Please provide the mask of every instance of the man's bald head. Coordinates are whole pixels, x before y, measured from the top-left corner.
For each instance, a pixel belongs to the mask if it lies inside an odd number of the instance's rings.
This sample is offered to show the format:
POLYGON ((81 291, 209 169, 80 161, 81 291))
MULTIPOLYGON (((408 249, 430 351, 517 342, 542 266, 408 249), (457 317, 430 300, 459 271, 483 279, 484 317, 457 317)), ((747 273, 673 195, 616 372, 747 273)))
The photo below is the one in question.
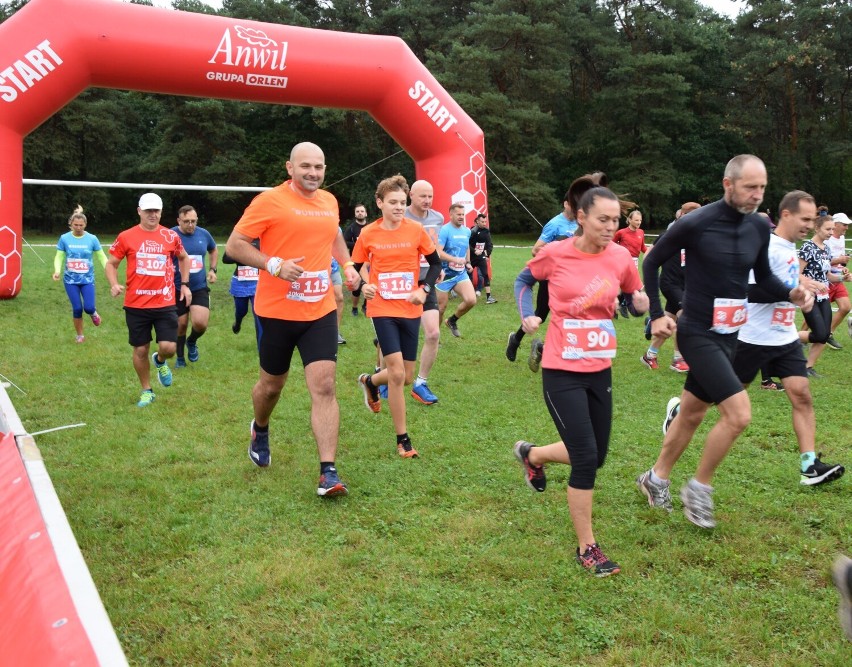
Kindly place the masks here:
POLYGON ((320 147, 310 142, 302 142, 294 146, 291 151, 290 159, 285 165, 292 182, 292 186, 296 192, 307 198, 312 198, 323 183, 326 168, 324 154, 320 147))
POLYGON ((431 208, 434 194, 433 187, 427 180, 417 180, 411 186, 409 195, 411 202, 410 207, 413 213, 419 217, 424 217, 431 208))

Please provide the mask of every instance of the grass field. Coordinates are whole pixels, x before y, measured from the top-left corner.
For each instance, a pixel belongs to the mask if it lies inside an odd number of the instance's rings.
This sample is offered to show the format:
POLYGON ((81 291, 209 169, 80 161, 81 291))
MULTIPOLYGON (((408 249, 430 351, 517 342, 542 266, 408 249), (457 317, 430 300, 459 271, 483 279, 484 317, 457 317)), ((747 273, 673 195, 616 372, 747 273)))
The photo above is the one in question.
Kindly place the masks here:
MULTIPOLYGON (((849 665, 852 649, 841 638, 829 568, 836 552, 852 553, 852 475, 822 488, 801 488, 788 400, 780 393, 751 389, 754 418, 716 478, 717 530, 705 532, 686 522, 677 499, 671 517, 652 512, 634 486, 634 477, 656 458, 665 403, 682 387, 683 377, 668 370, 650 371, 638 362, 645 346, 641 319, 618 320, 619 352, 614 365, 614 420, 610 456, 597 479, 595 532, 623 573, 598 581, 577 567, 565 493, 569 469, 554 465, 546 494, 528 490, 510 449, 519 437, 543 444, 558 438, 542 400, 540 378, 526 368, 527 341, 515 365, 504 359, 505 336, 516 324, 510 285, 530 253, 526 248, 496 248, 494 255, 496 306, 479 305, 459 323, 463 339, 445 335, 430 383, 441 402, 429 408, 409 400, 409 429, 421 459, 400 461, 386 405, 379 416, 367 412, 355 378, 374 363, 370 323, 345 311, 337 374, 342 421, 338 467, 351 495, 331 501, 315 497, 318 465, 301 365, 297 361, 271 423, 272 467, 254 468, 246 454, 256 356, 251 320, 234 336, 226 266, 212 294, 211 330, 200 341, 201 360, 180 371, 151 407, 140 411, 121 303, 110 298, 103 274, 98 274, 99 330, 86 323, 86 343, 76 346, 65 291, 51 280, 53 248, 24 249, 24 284, 18 298, 0 303, 0 371, 26 393, 8 389, 19 415, 30 432, 83 421, 88 426, 38 436, 42 454, 125 652, 133 665, 753 665, 849 665)), ((852 464, 849 424, 852 343, 843 327, 841 351, 826 350, 817 368, 826 377, 812 383, 818 419, 818 446, 827 461, 852 464)), ((675 489, 693 472, 701 447, 694 445, 672 474, 675 489)), ((660 354, 666 367, 672 351, 668 343, 660 354)))

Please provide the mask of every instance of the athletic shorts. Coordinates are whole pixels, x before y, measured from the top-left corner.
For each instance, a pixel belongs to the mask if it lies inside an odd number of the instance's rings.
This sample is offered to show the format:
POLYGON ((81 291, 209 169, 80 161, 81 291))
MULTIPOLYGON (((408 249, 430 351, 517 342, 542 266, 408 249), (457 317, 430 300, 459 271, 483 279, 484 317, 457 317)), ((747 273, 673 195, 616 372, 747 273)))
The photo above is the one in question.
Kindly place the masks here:
POLYGON ((332 281, 332 285, 341 285, 342 287, 343 282, 343 278, 342 278, 340 270, 332 272, 331 277, 332 281))
POLYGON ((829 283, 829 294, 830 302, 834 302, 840 298, 849 298, 849 294, 846 285, 842 282, 837 283, 829 283))
POLYGON ((683 294, 684 294, 683 289, 679 286, 661 286, 661 292, 666 299, 666 303, 664 308, 665 312, 676 315, 682 310, 683 294))
POLYGON ((678 331, 677 340, 680 351, 689 366, 689 371, 683 387, 704 402, 718 404, 744 389, 733 368, 733 361, 737 346, 737 334, 718 334, 710 331, 701 333, 678 331))
POLYGON ((154 328, 157 342, 177 342, 178 317, 175 305, 162 308, 150 309, 131 308, 125 307, 125 317, 129 335, 128 343, 135 348, 146 345, 152 341, 151 328, 154 328))
MULTIPOLYGON (((433 287, 426 296, 423 306, 423 311, 439 310, 436 291, 433 287)), ((424 281, 429 269, 421 267, 419 278, 420 282, 424 281)))
POLYGON ((461 273, 447 277, 434 287, 444 293, 448 293, 452 289, 458 284, 465 281, 470 281, 468 274, 464 271, 459 272, 461 273))
POLYGON ((332 311, 317 320, 309 321, 284 320, 275 318, 259 317, 262 329, 259 344, 259 354, 260 368, 270 375, 283 375, 289 371, 294 350, 298 348, 304 368, 316 361, 337 361, 338 330, 336 309, 332 311))
POLYGON ((785 345, 773 346, 762 346, 739 341, 737 347, 733 365, 740 382, 745 385, 753 381, 761 369, 766 369, 768 376, 784 378, 795 376, 806 377, 806 361, 801 344, 798 340, 785 345))
POLYGON ((401 352, 404 361, 416 361, 419 336, 420 318, 382 317, 374 317, 372 320, 379 346, 384 356, 401 352))
MULTIPOLYGON (((210 300, 209 296, 210 292, 210 287, 206 287, 192 292, 192 298, 190 308, 193 306, 200 306, 209 309, 210 304, 210 300)), ((177 303, 177 313, 178 317, 185 315, 189 310, 187 307, 184 299, 179 299, 177 303)))

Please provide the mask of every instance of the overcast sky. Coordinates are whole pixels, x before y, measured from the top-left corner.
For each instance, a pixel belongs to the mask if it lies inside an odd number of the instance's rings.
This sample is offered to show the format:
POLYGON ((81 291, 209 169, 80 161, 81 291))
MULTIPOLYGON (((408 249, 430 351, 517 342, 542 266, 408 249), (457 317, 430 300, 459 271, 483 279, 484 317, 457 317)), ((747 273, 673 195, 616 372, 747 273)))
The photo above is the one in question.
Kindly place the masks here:
MULTIPOLYGON (((724 15, 735 17, 742 8, 743 4, 743 0, 698 0, 703 4, 724 15)), ((171 0, 154 0, 154 5, 162 7, 171 7, 171 0)), ((222 3, 221 0, 201 0, 207 4, 216 8, 221 8, 222 3)))

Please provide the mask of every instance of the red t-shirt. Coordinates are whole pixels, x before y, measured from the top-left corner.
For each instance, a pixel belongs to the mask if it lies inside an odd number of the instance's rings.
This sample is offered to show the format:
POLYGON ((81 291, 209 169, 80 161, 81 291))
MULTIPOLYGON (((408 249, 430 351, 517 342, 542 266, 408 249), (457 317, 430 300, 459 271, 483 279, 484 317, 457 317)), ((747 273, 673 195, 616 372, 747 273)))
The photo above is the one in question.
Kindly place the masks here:
POLYGON ((125 299, 124 306, 132 308, 151 309, 172 306, 176 304, 173 261, 183 250, 183 245, 177 233, 160 225, 153 231, 145 231, 140 224, 120 233, 109 249, 110 254, 120 260, 127 257, 125 299))
POLYGON ((235 227, 235 231, 251 238, 260 238, 260 249, 267 255, 288 259, 304 257, 299 263, 305 271, 299 279, 289 282, 272 276, 266 271, 260 271, 255 301, 255 312, 261 316, 292 321, 314 321, 336 309, 331 279, 332 246, 339 231, 339 209, 335 197, 327 191, 318 190, 314 198, 306 198, 293 191, 289 180, 271 190, 261 193, 252 201, 235 227))
POLYGON ((376 297, 367 301, 367 317, 391 317, 416 318, 422 316, 423 306, 410 303, 405 298, 417 288, 420 269, 419 255, 428 255, 435 251, 435 246, 429 233, 420 223, 404 218, 398 228, 390 230, 381 227, 381 219, 364 227, 353 250, 352 260, 357 263, 370 263, 369 282, 378 287, 376 297))
POLYGON ((614 302, 620 291, 631 293, 643 287, 638 271, 627 250, 611 242, 600 254, 587 254, 575 248, 576 237, 545 245, 527 265, 536 280, 547 280, 549 284, 549 304, 552 315, 546 338, 541 366, 545 368, 578 372, 595 372, 609 368, 615 353, 616 334, 611 319, 614 309, 614 302))
POLYGON ((617 231, 613 238, 613 242, 626 248, 632 257, 638 258, 640 254, 646 252, 647 248, 644 241, 644 231, 640 228, 634 231, 628 226, 617 231))

